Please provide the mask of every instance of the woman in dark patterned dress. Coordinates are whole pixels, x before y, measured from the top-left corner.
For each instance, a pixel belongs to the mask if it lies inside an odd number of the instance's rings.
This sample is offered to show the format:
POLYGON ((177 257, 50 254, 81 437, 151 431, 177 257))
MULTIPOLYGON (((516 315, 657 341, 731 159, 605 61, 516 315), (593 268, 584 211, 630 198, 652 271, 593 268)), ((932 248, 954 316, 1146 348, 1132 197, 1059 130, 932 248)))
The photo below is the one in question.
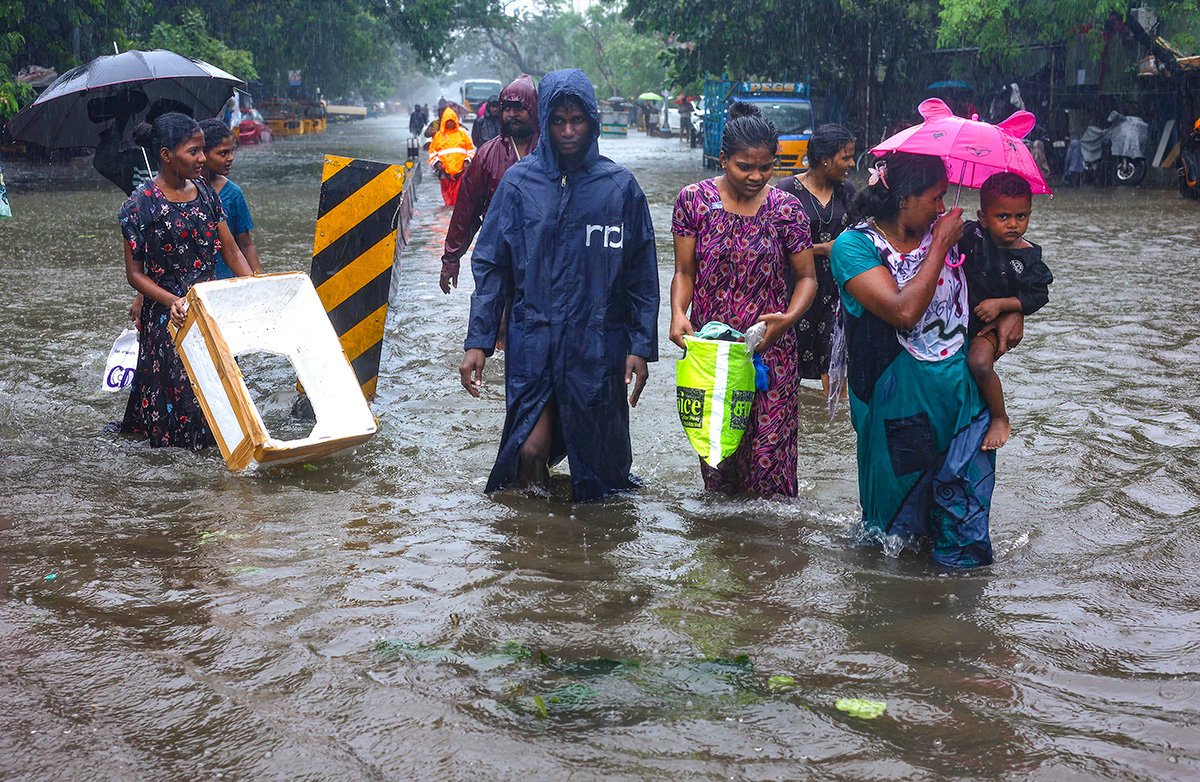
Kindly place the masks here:
POLYGON ((159 159, 159 174, 143 182, 119 210, 118 216, 124 238, 127 281, 143 295, 138 364, 120 431, 148 440, 153 447, 176 446, 197 451, 215 442, 193 391, 168 329, 169 321, 181 326, 186 308, 184 296, 195 283, 214 279, 217 258, 221 256, 238 277, 252 272, 225 224, 220 199, 200 174, 204 160, 204 136, 196 122, 182 113, 168 113, 157 118, 152 126, 143 122, 134 129, 134 141, 159 159))
POLYGON ((855 137, 846 127, 827 123, 816 130, 808 145, 809 170, 803 174, 781 180, 778 188, 796 196, 808 217, 817 279, 817 292, 812 304, 795 325, 800 378, 819 379, 828 394, 828 374, 836 309, 840 298, 830 267, 830 254, 833 240, 852 223, 850 205, 856 191, 846 178, 855 166, 855 137))
POLYGON ((718 321, 744 332, 757 322, 767 323, 766 337, 758 349, 770 370, 770 389, 755 393, 751 420, 737 451, 714 469, 700 462, 706 490, 730 493, 750 492, 762 496, 797 495, 798 423, 798 384, 794 324, 812 300, 816 287, 806 217, 795 198, 769 185, 778 141, 777 129, 750 103, 734 103, 724 131, 720 159, 724 175, 685 187, 678 197, 673 217, 676 269, 671 291, 672 312, 670 338, 683 348, 684 337, 709 321, 718 321), (789 297, 786 275, 789 269, 797 282, 789 297))

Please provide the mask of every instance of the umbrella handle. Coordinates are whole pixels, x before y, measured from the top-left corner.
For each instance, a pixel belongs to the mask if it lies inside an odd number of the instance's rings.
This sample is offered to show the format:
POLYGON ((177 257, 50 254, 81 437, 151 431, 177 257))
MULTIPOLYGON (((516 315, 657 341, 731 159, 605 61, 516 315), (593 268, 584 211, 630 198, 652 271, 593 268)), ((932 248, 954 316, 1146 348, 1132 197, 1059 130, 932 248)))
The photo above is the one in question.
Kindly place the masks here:
POLYGON ((967 161, 963 161, 958 186, 954 203, 954 208, 958 208, 963 186, 962 182, 965 177, 965 170, 967 165, 967 161))
POLYGON ((951 255, 948 253, 945 262, 946 266, 953 268, 958 268, 962 266, 965 262, 966 257, 965 254, 960 255, 960 257, 957 263, 951 261, 951 255))

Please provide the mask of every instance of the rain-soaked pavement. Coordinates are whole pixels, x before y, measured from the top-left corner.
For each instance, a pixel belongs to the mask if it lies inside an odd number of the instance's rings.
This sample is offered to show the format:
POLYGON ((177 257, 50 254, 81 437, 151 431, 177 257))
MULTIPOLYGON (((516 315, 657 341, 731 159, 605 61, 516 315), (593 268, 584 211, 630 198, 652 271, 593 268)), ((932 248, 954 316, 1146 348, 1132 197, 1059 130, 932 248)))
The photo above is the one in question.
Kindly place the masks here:
MULTIPOLYGON (((435 281, 448 213, 427 177, 390 311, 376 410, 382 430, 360 450, 309 467, 230 475, 217 454, 155 450, 102 432, 125 402, 100 390, 100 373, 129 301, 115 216, 121 196, 81 164, 52 170, 6 165, 16 218, 0 225, 0 766, 3 779, 316 780, 1195 779, 1200 773, 1200 512, 1198 379, 1200 250, 1195 207, 1160 191, 1082 191, 1037 200, 1031 230, 1057 277, 1049 306, 1028 322, 1026 341, 1000 363, 1015 434, 1001 453, 992 524, 998 563, 977 573, 945 576, 909 554, 898 559, 854 546, 846 533, 857 513, 852 429, 844 416, 830 425, 811 384, 801 404, 801 498, 790 504, 706 496, 676 417, 666 295, 672 269, 669 210, 680 186, 705 176, 694 150, 638 136, 603 142, 604 152, 632 168, 649 197, 659 238, 663 356, 632 419, 635 469, 646 483, 639 495, 592 505, 481 494, 503 421, 502 368, 491 361, 482 400, 468 398, 456 377, 471 283, 445 297, 435 281), (886 715, 867 722, 834 709, 839 696, 887 701, 886 715)), ((406 116, 362 122, 240 153, 234 169, 254 212, 262 261, 269 271, 309 269, 322 152, 396 161, 404 156, 406 116)))

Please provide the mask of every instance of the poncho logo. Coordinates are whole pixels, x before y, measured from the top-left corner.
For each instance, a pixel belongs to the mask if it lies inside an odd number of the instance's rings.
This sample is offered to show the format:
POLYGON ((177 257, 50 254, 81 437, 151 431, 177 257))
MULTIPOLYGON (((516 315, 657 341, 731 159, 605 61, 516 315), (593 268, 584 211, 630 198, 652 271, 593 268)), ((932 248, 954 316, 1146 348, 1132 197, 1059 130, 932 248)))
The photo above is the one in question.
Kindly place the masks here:
POLYGON ((703 427, 703 418, 705 393, 704 389, 677 387, 677 400, 679 416, 684 427, 688 428, 699 429, 703 427))
POLYGON ((585 247, 591 247, 593 234, 600 233, 604 248, 621 248, 623 245, 623 225, 612 226, 592 225, 587 225, 585 230, 586 234, 585 247), (616 241, 612 240, 612 234, 616 234, 616 241))

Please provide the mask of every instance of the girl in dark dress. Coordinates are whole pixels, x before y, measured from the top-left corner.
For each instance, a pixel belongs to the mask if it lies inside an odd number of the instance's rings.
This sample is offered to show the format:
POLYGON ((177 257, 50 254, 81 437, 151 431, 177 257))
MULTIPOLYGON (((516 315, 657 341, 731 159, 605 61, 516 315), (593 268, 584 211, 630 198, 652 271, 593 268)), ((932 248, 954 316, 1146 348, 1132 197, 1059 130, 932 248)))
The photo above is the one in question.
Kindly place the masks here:
POLYGON ((812 304, 796 324, 799 377, 811 379, 821 378, 824 389, 828 392, 828 370, 832 346, 833 330, 839 295, 830 267, 830 253, 833 240, 852 223, 850 204, 854 196, 854 188, 846 179, 855 166, 855 137, 846 127, 835 124, 825 124, 815 131, 808 145, 809 170, 803 174, 780 180, 778 188, 795 195, 808 217, 817 279, 817 291, 812 304))
POLYGON ((119 210, 118 216, 125 242, 125 265, 128 282, 143 295, 138 364, 120 431, 148 440, 153 447, 176 446, 197 451, 215 442, 193 391, 168 329, 169 321, 181 326, 186 309, 185 294, 195 283, 214 279, 216 262, 219 255, 238 276, 248 276, 252 271, 227 228, 219 197, 201 176, 204 159, 204 136, 195 120, 177 112, 161 115, 152 126, 143 122, 134 129, 134 141, 160 160, 158 175, 144 181, 119 210))

